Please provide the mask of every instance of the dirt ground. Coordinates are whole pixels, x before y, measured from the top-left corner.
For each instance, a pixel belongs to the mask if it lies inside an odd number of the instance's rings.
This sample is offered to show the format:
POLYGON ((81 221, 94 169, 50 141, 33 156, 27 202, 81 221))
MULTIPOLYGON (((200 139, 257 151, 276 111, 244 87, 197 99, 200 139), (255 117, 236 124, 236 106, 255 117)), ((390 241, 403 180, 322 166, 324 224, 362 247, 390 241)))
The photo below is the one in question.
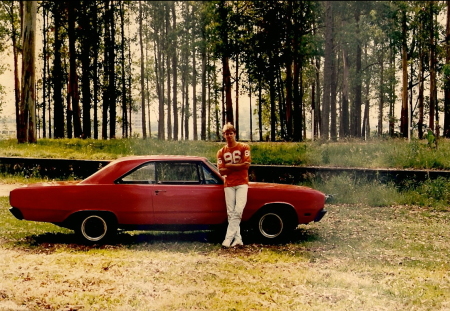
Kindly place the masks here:
POLYGON ((0 182, 0 197, 9 196, 10 191, 14 189, 23 186, 20 184, 1 184, 0 182))

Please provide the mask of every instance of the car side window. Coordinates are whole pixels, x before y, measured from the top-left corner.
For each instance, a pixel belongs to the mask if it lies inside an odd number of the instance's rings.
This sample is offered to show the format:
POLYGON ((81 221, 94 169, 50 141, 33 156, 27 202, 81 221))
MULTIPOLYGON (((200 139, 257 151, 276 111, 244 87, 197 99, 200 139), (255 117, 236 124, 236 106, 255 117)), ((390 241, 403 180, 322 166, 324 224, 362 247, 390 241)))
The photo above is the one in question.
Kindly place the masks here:
POLYGON ((193 162, 159 162, 157 172, 157 183, 166 184, 200 184, 201 180, 197 163, 193 162))
POLYGON ((144 165, 135 170, 121 178, 119 182, 121 183, 128 184, 151 184, 155 183, 156 180, 155 175, 155 164, 153 163, 148 163, 144 165))
POLYGON ((208 168, 204 165, 202 165, 203 176, 204 178, 205 184, 221 184, 223 183, 221 179, 220 179, 208 168))

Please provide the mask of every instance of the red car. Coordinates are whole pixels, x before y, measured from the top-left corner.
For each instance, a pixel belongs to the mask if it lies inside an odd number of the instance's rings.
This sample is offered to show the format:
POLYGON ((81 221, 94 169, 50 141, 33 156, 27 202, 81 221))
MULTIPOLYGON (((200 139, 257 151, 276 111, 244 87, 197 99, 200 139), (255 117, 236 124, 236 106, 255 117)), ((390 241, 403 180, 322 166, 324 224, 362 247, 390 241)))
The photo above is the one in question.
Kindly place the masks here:
MULTIPOLYGON (((51 223, 74 230, 83 242, 94 243, 103 242, 114 236, 118 229, 127 230, 186 230, 211 228, 212 226, 226 224, 227 218, 223 186, 223 180, 216 167, 205 158, 190 156, 131 156, 114 160, 97 172, 82 181, 76 182, 46 182, 28 185, 10 191, 10 212, 18 219, 51 223)), ((326 197, 323 193, 307 187, 281 184, 251 182, 249 186, 248 199, 242 218, 242 226, 248 225, 264 243, 279 241, 290 233, 299 225, 321 220, 326 212, 324 208, 326 197)))

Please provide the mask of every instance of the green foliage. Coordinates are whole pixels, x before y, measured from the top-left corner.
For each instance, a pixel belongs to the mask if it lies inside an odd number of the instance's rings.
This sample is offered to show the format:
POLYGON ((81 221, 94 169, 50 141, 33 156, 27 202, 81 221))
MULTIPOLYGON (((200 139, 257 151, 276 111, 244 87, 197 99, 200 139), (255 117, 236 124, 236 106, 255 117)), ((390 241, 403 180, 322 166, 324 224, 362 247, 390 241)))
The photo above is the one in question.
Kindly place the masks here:
POLYGON ((374 207, 404 205, 432 207, 441 210, 447 210, 450 202, 450 182, 447 178, 440 177, 436 179, 428 179, 423 182, 411 181, 400 187, 390 183, 386 184, 376 180, 372 180, 352 174, 340 174, 340 175, 319 179, 313 177, 305 184, 332 196, 331 203, 342 204, 354 204, 365 205, 374 207))
MULTIPOLYGON (((348 141, 336 143, 309 142, 299 143, 272 143, 250 142, 253 164, 268 165, 328 166, 339 167, 398 168, 433 169, 450 169, 450 141, 440 138, 437 149, 428 147, 426 141, 414 140, 409 143, 403 140, 396 140, 348 141)), ((225 142, 187 141, 164 141, 153 139, 84 140, 80 139, 41 139, 35 144, 19 144, 14 140, 0 140, 0 157, 17 157, 56 158, 109 160, 128 155, 142 155, 155 154, 204 156, 212 162, 216 162, 216 152, 225 142)), ((319 179, 311 175, 308 184, 328 194, 334 194, 336 203, 361 204, 372 206, 385 206, 404 204, 445 208, 450 201, 450 182, 443 178, 418 183, 414 181, 408 182, 400 188, 391 184, 385 184, 378 180, 370 180, 349 174, 319 179)), ((23 173, 23 176, 2 176, 3 183, 21 182, 26 183, 37 181, 38 176, 23 173), (35 176, 31 181, 28 176, 35 176)))
POLYGON ((447 178, 439 177, 436 179, 429 179, 424 182, 420 183, 412 183, 403 190, 401 190, 402 196, 398 203, 404 204, 422 206, 427 206, 434 207, 438 209, 447 209, 450 202, 450 182, 447 178))
POLYGON ((309 146, 308 144, 298 143, 251 143, 252 162, 265 165, 305 165, 308 161, 307 157, 309 146))
POLYGON ((332 203, 344 204, 359 204, 376 207, 381 206, 389 206, 397 204, 401 200, 401 195, 393 185, 383 184, 379 181, 375 181, 349 174, 342 174, 337 176, 333 176, 329 178, 320 180, 314 179, 310 182, 312 187, 332 196, 332 203))

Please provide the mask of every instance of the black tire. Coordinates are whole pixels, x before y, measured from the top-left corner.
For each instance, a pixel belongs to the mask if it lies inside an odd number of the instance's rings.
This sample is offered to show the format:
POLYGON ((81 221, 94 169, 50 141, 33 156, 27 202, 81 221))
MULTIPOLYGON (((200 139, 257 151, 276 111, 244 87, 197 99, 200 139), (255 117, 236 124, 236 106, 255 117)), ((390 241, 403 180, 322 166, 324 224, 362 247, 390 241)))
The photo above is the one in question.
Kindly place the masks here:
POLYGON ((288 235, 294 231, 295 227, 292 215, 289 215, 286 211, 273 208, 274 209, 266 209, 258 213, 255 218, 253 222, 253 230, 256 239, 264 243, 278 243, 283 242, 288 235))
POLYGON ((113 236, 117 233, 117 225, 115 221, 112 216, 106 214, 96 213, 91 213, 89 214, 85 214, 78 218, 77 227, 75 230, 78 238, 83 242, 88 244, 99 243, 99 244, 104 243, 110 241, 113 236))

